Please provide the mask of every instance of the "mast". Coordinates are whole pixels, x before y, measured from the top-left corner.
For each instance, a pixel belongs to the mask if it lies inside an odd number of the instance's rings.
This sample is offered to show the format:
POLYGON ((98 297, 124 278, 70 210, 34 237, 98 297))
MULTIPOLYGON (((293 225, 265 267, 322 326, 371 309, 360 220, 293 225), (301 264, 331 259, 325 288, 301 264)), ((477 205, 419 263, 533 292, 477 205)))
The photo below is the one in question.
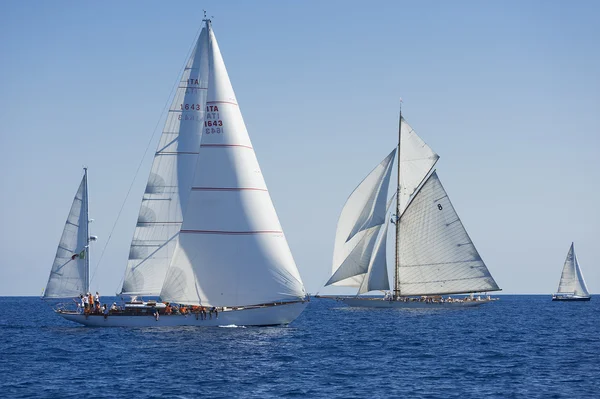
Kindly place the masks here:
POLYGON ((395 219, 395 228, 396 240, 395 257, 394 280, 394 290, 393 294, 395 300, 400 296, 399 270, 400 260, 400 197, 401 183, 400 179, 401 149, 401 137, 402 115, 401 109, 402 99, 400 102, 399 125, 398 131, 397 170, 396 214, 395 219))
POLYGON ((89 292, 89 268, 89 247, 90 243, 89 224, 89 213, 88 190, 87 171, 87 167, 84 167, 84 193, 85 215, 85 229, 86 245, 84 249, 85 253, 85 260, 84 258, 85 266, 85 292, 89 292))

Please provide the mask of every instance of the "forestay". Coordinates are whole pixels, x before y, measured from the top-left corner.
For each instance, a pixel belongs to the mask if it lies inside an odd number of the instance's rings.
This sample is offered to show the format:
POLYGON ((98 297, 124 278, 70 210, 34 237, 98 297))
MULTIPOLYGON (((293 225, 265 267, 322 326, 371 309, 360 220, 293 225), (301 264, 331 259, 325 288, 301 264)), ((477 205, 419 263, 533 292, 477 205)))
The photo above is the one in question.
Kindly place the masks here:
POLYGON ((574 244, 572 243, 564 264, 558 289, 558 293, 571 293, 577 296, 590 296, 574 250, 574 244))
POLYGON ((435 171, 422 186, 400 219, 400 247, 401 259, 399 267, 400 295, 425 295, 493 291, 500 290, 473 244, 452 205, 435 171))
POLYGON ((59 244, 46 288, 43 294, 44 298, 61 298, 77 296, 88 291, 89 267, 88 236, 89 238, 88 220, 87 169, 83 177, 73 201, 59 244))
POLYGON ((394 149, 379 165, 372 170, 350 195, 343 208, 338 221, 335 239, 332 272, 332 276, 326 285, 353 286, 359 287, 363 281, 363 274, 367 272, 375 241, 381 225, 386 222, 386 205, 390 176, 396 149, 394 149))
POLYGON ((160 297, 165 301, 212 306, 241 306, 304 299, 305 291, 265 183, 209 20, 207 24, 208 34, 209 74, 206 123, 202 137, 197 167, 177 247, 160 297))
POLYGON ((191 55, 186 65, 168 113, 142 200, 138 218, 132 241, 121 294, 141 295, 159 295, 177 243, 183 217, 185 213, 200 145, 200 140, 205 117, 207 89, 208 85, 207 29, 203 28, 191 55))

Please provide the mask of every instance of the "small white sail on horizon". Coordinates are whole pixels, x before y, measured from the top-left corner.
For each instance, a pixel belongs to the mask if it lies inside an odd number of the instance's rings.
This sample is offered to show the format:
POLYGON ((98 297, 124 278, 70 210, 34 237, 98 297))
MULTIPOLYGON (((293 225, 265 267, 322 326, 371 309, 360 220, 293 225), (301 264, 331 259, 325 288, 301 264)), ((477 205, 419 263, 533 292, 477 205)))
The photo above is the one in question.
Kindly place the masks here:
POLYGON ((56 254, 47 284, 43 294, 43 298, 60 298, 75 297, 89 291, 89 237, 87 169, 84 169, 84 174, 72 203, 59 243, 56 254))
POLYGON ((572 243, 566 258, 561 275, 557 293, 560 294, 571 294, 577 297, 589 297, 590 295, 582 273, 580 267, 574 248, 574 243, 572 243))

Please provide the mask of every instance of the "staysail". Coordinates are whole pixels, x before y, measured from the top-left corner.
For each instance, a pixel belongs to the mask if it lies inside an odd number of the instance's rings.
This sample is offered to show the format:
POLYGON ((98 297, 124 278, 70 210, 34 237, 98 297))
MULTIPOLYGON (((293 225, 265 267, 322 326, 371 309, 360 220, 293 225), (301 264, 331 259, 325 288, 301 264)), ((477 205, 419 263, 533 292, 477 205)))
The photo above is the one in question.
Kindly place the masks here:
POLYGON ((250 140, 210 22, 207 21, 208 68, 208 87, 207 110, 194 179, 190 192, 177 247, 160 296, 164 301, 211 306, 239 306, 296 300, 305 297, 305 290, 277 216, 250 140))
POLYGON ((474 292, 497 291, 498 287, 472 242, 451 203, 435 171, 429 177, 414 197, 400 219, 400 245, 401 261, 398 269, 400 285, 400 295, 435 295, 474 292))
POLYGON ((558 289, 558 293, 571 293, 577 296, 590 296, 574 250, 574 243, 572 243, 564 264, 558 289))
POLYGON ((208 85, 207 29, 203 28, 185 68, 173 99, 157 149, 141 204, 138 218, 132 241, 121 294, 140 295, 158 295, 161 291, 166 274, 176 247, 189 196, 200 144, 200 139, 205 122, 207 89, 208 85))
POLYGON ((363 283, 364 275, 368 269, 376 239, 381 227, 386 221, 386 205, 391 171, 396 151, 395 148, 385 159, 372 170, 350 195, 343 208, 339 218, 336 233, 333 259, 332 276, 326 285, 354 286, 358 287, 363 283))
POLYGON ((74 198, 58 247, 47 285, 43 295, 44 298, 58 298, 73 297, 86 293, 89 289, 89 257, 88 202, 87 169, 84 169, 84 175, 74 198))

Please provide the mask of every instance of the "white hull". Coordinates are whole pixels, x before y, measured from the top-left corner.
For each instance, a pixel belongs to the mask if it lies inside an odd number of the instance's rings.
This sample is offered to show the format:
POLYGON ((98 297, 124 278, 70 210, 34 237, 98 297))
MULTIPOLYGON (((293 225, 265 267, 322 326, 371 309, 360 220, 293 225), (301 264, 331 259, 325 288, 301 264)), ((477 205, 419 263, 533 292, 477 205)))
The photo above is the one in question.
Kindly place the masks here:
POLYGON ((451 309, 473 307, 477 306, 497 300, 497 298, 484 299, 468 301, 436 302, 412 301, 408 302, 398 301, 391 301, 378 298, 342 298, 336 298, 351 307, 385 308, 416 309, 451 309))
POLYGON ((219 312, 218 318, 214 315, 204 321, 199 314, 197 319, 196 314, 180 315, 161 315, 157 321, 153 315, 110 315, 106 318, 102 315, 88 315, 66 312, 56 312, 64 318, 87 326, 98 327, 167 327, 184 326, 205 327, 228 326, 255 326, 286 325, 297 319, 309 302, 295 302, 293 303, 273 306, 252 308, 219 312))

